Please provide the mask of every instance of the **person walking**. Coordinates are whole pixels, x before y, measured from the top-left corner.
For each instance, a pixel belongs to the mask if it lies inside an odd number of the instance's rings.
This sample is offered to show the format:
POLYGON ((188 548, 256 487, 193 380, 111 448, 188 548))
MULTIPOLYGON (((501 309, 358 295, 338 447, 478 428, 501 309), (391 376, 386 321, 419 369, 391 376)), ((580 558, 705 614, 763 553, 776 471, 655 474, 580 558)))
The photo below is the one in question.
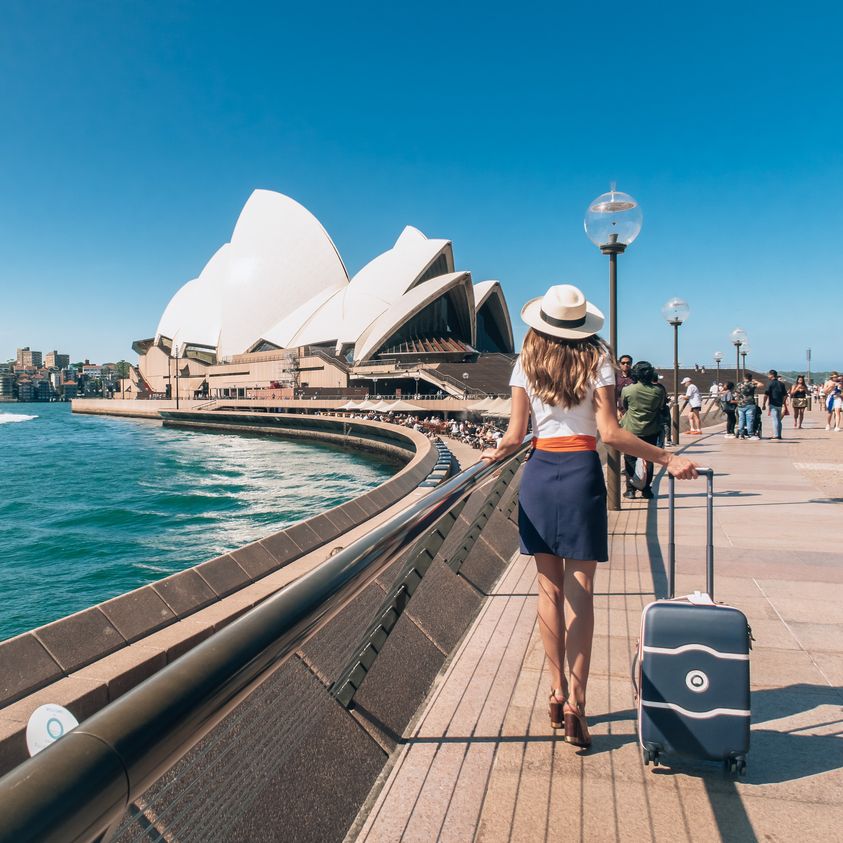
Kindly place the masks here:
POLYGON ((798 375, 795 382, 791 388, 789 394, 791 406, 793 410, 794 429, 802 429, 804 415, 808 402, 808 389, 804 375, 798 375))
POLYGON ((832 422, 834 422, 834 431, 839 433, 841 420, 841 409, 843 409, 843 391, 841 388, 839 373, 833 370, 823 387, 823 395, 826 403, 827 417, 827 422, 825 430, 830 430, 832 422))
MULTIPOLYGON (((666 402, 666 390, 659 385, 653 383, 654 369, 648 361, 640 361, 631 368, 632 383, 624 388, 622 395, 624 414, 620 422, 621 427, 649 444, 657 445, 661 428, 661 414, 666 402)), ((632 481, 636 471, 637 457, 626 454, 624 458, 626 479, 625 497, 631 499, 635 498, 635 490, 632 481)), ((642 497, 651 500, 654 496, 652 489, 653 467, 652 462, 646 462, 645 475, 645 484, 641 491, 642 497)))
POLYGON ((618 426, 614 365, 605 342, 596 334, 604 323, 603 314, 573 285, 551 286, 545 295, 531 300, 522 308, 521 317, 529 328, 511 377, 512 397, 509 427, 496 448, 483 451, 480 459, 495 461, 511 455, 521 446, 532 418, 533 449, 524 468, 519 491, 519 530, 522 553, 535 556, 539 583, 538 622, 551 673, 549 712, 552 728, 564 728, 566 741, 578 747, 589 747, 591 740, 585 715, 594 623, 593 586, 597 564, 608 561, 608 525, 605 483, 596 445, 598 431, 605 445, 661 465, 673 476, 682 479, 698 476, 694 462, 649 444, 618 426), (567 659, 568 678, 563 667, 567 659))
POLYGON ((768 373, 769 382, 764 393, 762 411, 767 409, 769 402, 769 413, 772 419, 773 439, 782 441, 782 416, 787 411, 788 391, 786 386, 780 381, 776 370, 772 369, 768 373))
POLYGON ((686 407, 690 407, 689 414, 689 429, 688 433, 691 435, 701 435, 701 429, 700 412, 702 405, 701 393, 690 377, 686 377, 680 382, 686 387, 685 400, 682 410, 683 412, 686 407))
POLYGON ((631 376, 631 368, 633 364, 633 359, 630 355, 624 354, 618 359, 619 370, 616 374, 616 400, 618 412, 618 416, 620 419, 625 411, 621 396, 623 389, 634 382, 631 376))
POLYGON ((737 403, 734 392, 735 387, 734 382, 728 381, 721 391, 720 398, 721 407, 726 417, 726 429, 725 438, 734 439, 735 435, 736 419, 737 403))
POLYGON ((737 438, 746 440, 761 438, 754 434, 755 424, 755 416, 757 409, 756 390, 759 385, 754 379, 751 373, 747 373, 743 382, 737 389, 738 413, 738 421, 737 438))

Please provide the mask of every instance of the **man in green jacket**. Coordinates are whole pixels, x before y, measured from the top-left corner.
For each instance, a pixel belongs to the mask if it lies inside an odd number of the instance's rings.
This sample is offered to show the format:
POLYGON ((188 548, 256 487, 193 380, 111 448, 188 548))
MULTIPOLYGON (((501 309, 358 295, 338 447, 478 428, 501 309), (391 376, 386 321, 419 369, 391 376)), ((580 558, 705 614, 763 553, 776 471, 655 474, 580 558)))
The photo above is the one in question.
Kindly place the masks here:
MULTIPOLYGON (((640 361, 632 367, 631 375, 633 383, 623 388, 621 398, 625 413, 620 422, 621 426, 644 441, 655 445, 659 436, 661 423, 660 418, 666 402, 666 391, 654 383, 654 369, 648 361, 640 361)), ((632 483, 635 473, 636 457, 625 456, 626 484, 625 498, 635 498, 635 489, 632 483)), ((654 497, 651 486, 653 474, 653 463, 646 463, 646 474, 645 483, 641 491, 644 498, 649 499, 654 497)))

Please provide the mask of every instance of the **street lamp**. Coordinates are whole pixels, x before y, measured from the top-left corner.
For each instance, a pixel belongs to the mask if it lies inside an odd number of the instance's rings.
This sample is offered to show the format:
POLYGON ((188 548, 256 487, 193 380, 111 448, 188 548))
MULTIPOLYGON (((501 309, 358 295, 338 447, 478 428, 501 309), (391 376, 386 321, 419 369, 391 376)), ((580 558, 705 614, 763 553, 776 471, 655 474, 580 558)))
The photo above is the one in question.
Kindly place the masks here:
POLYGON ((179 344, 174 344, 172 349, 173 351, 175 362, 175 375, 176 409, 179 410, 179 367, 178 363, 179 357, 179 344))
POLYGON ((719 391, 720 385, 720 365, 723 359, 723 352, 718 351, 714 353, 714 358, 716 365, 716 380, 719 391))
MULTIPOLYGON (((609 192, 599 196, 588 205, 584 220, 584 228, 587 235, 603 254, 609 256, 610 310, 610 346, 613 361, 617 356, 617 255, 623 252, 637 237, 642 227, 643 215, 640 205, 631 195, 617 191, 613 182, 609 192)), ((620 510, 620 460, 618 450, 607 448, 607 486, 608 508, 615 511, 620 510)))
POLYGON ((741 379, 740 374, 740 351, 741 347, 747 340, 747 336, 745 330, 739 327, 732 330, 730 335, 730 339, 736 349, 736 384, 740 384, 741 379))
POLYGON ((467 400, 468 396, 468 388, 469 372, 463 372, 462 377, 464 384, 464 400, 467 400))
POLYGON ((665 319, 674 329, 674 401, 672 411, 673 433, 673 442, 675 446, 679 444, 680 426, 679 402, 678 355, 678 329, 688 317, 690 313, 690 309, 687 303, 680 298, 674 297, 664 304, 662 308, 662 314, 665 319))
POLYGON ((748 340, 745 340, 741 347, 740 352, 742 359, 742 367, 743 375, 746 376, 746 359, 747 355, 751 352, 751 349, 748 340))

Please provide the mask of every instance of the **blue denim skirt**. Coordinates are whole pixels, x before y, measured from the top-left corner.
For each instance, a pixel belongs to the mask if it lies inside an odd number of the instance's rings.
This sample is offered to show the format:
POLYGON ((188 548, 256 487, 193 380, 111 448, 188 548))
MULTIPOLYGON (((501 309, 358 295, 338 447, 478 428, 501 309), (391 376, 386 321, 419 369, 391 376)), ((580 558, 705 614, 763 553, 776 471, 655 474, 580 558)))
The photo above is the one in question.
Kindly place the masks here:
POLYGON ((579 560, 608 561, 608 527, 606 489, 600 460, 597 451, 556 452, 534 450, 524 468, 519 491, 519 526, 521 553, 529 555, 543 553, 579 560))

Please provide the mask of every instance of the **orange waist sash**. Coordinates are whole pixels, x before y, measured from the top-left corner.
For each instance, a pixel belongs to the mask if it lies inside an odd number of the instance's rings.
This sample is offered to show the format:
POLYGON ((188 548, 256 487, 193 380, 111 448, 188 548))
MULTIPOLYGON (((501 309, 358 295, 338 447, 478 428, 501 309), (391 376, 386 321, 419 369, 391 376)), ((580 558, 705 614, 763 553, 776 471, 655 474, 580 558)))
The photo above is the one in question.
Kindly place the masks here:
POLYGON ((596 450, 597 441, 595 437, 588 435, 572 435, 566 436, 539 438, 532 439, 532 447, 537 450, 556 452, 567 452, 590 451, 596 450))

